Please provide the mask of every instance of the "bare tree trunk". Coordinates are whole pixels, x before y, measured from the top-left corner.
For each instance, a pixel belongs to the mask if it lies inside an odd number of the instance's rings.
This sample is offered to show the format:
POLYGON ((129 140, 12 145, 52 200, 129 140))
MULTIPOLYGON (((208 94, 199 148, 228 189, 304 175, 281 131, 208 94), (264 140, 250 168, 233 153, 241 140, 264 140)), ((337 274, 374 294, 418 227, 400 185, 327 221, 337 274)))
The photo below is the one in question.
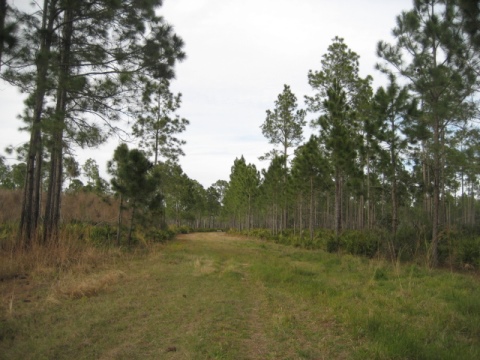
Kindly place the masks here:
POLYGON ((70 57, 71 41, 73 34, 73 12, 71 8, 67 8, 65 12, 62 47, 60 57, 61 62, 58 88, 57 93, 57 100, 52 137, 51 158, 49 184, 44 222, 44 235, 43 240, 48 241, 51 239, 57 240, 58 228, 60 219, 61 197, 63 181, 63 135, 65 124, 67 102, 68 102, 67 96, 68 80, 70 73, 70 57))
POLYGON ((313 180, 313 176, 311 176, 310 179, 310 209, 309 224, 310 240, 313 241, 313 237, 314 231, 313 232, 314 213, 314 191, 313 180))
POLYGON ((364 229, 364 217, 365 198, 363 194, 360 197, 359 201, 358 212, 358 223, 359 229, 364 229))
POLYGON ((441 171, 440 166, 441 166, 440 153, 440 125, 438 119, 436 119, 434 129, 434 164, 433 175, 434 179, 433 190, 433 206, 432 229, 432 236, 429 262, 432 267, 436 267, 438 264, 438 252, 439 230, 439 221, 440 199, 440 175, 441 171))
POLYGON ((131 245, 132 235, 133 230, 135 213, 136 209, 136 200, 134 200, 132 206, 130 222, 129 230, 127 239, 128 245, 131 245))
POLYGON ((36 82, 36 88, 34 96, 34 106, 32 124, 27 160, 27 170, 25 182, 19 231, 20 239, 24 246, 30 246, 31 241, 36 237, 38 221, 40 212, 40 196, 43 150, 41 124, 44 103, 44 99, 47 89, 47 77, 53 34, 53 27, 56 16, 56 0, 44 0, 40 49, 36 64, 37 71, 36 82))
POLYGON ((342 230, 342 176, 339 169, 336 169, 335 184, 335 234, 338 238, 342 230))
MULTIPOLYGON (((398 224, 398 213, 397 194, 398 190, 397 189, 397 157, 395 143, 395 139, 390 147, 390 151, 392 170, 392 192, 391 196, 392 204, 392 222, 391 226, 392 226, 393 241, 395 243, 398 224)), ((391 121, 391 130, 394 135, 396 131, 395 122, 394 117, 391 121)), ((391 255, 395 257, 395 253, 391 255)), ((393 252, 393 245, 392 250, 393 252)))
POLYGON ((121 240, 121 231, 122 221, 123 203, 123 197, 121 193, 120 195, 120 201, 118 214, 117 225, 117 231, 116 240, 117 246, 120 246, 121 240))

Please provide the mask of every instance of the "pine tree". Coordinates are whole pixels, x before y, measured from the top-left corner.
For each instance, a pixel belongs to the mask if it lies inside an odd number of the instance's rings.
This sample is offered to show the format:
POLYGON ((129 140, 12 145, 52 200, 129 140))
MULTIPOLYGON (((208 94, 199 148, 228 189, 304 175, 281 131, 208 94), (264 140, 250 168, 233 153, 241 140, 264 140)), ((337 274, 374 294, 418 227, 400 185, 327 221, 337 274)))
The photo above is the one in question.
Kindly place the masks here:
POLYGON ((298 191, 308 194, 309 211, 308 224, 310 239, 313 240, 315 211, 314 199, 316 191, 320 189, 329 190, 330 180, 329 176, 331 172, 329 163, 326 158, 324 153, 320 147, 319 141, 317 137, 311 136, 308 142, 298 148, 295 153, 295 157, 292 163, 292 172, 293 180, 298 191))
MULTIPOLYGON (((299 145, 303 139, 303 128, 306 123, 305 119, 306 113, 303 109, 298 109, 297 99, 288 85, 284 85, 284 89, 275 102, 275 106, 274 110, 267 110, 267 116, 265 122, 261 125, 262 134, 268 139, 271 144, 282 146, 281 153, 283 156, 285 163, 287 163, 289 154, 288 153, 289 148, 294 147, 299 145)), ((268 158, 272 156, 272 152, 263 157, 268 158)))
POLYGON ((33 15, 26 16, 18 32, 22 45, 10 54, 9 71, 2 73, 2 78, 26 91, 34 87, 35 91, 26 102, 32 110, 25 116, 31 135, 27 165, 27 185, 25 189, 21 222, 21 237, 28 243, 35 235, 40 212, 39 199, 40 177, 45 144, 51 157, 50 177, 45 218, 45 240, 55 233, 59 217, 62 182, 62 158, 65 147, 76 143, 81 146, 97 145, 118 129, 111 123, 126 114, 131 114, 138 105, 137 98, 145 79, 173 78, 173 64, 185 56, 182 50, 183 42, 154 10, 161 5, 162 0, 112 2, 108 0, 74 1, 44 0, 41 22, 33 15), (47 101, 56 103, 56 108, 46 108, 47 101), (32 65, 36 65, 35 72, 30 72, 32 65))
POLYGON ((224 200, 226 209, 234 216, 234 226, 238 225, 241 228, 251 229, 253 216, 253 208, 258 195, 258 190, 260 183, 260 176, 254 164, 247 164, 243 156, 239 159, 235 159, 234 164, 231 169, 230 180, 228 188, 225 193, 225 198, 224 200))
POLYGON ((145 83, 142 100, 142 105, 139 110, 141 114, 133 127, 133 135, 140 139, 140 146, 153 154, 154 158, 154 165, 158 164, 159 155, 173 161, 177 161, 179 156, 184 155, 181 146, 185 145, 185 141, 176 137, 176 135, 185 131, 189 121, 174 114, 181 107, 181 94, 174 95, 169 88, 170 84, 168 79, 156 80, 152 80, 144 79, 145 83))
MULTIPOLYGON (((108 168, 113 177, 111 181, 112 187, 121 197, 119 212, 119 219, 122 218, 121 213, 123 209, 123 202, 127 201, 131 211, 131 215, 128 234, 127 238, 128 244, 131 244, 136 212, 139 207, 148 203, 157 186, 156 178, 148 175, 153 166, 148 160, 143 152, 137 149, 129 149, 126 144, 122 144, 117 147, 114 153, 113 159, 109 162, 108 168)), ((121 224, 119 220, 117 236, 117 244, 120 240, 121 224)))
POLYGON ((359 99, 363 89, 370 82, 370 78, 362 79, 359 75, 359 56, 347 47, 343 39, 336 37, 321 60, 322 70, 314 72, 310 70, 308 75, 309 83, 316 92, 312 97, 306 97, 309 112, 320 113, 319 117, 312 122, 312 125, 321 127, 320 138, 332 162, 335 182, 335 230, 338 237, 342 229, 342 200, 346 175, 356 168, 359 144, 360 140, 358 136, 360 124, 355 110, 359 103, 359 99))
MULTIPOLYGON (((284 85, 284 89, 275 102, 275 108, 273 110, 267 110, 267 117, 261 128, 263 134, 269 141, 272 144, 281 146, 281 150, 280 154, 283 161, 283 174, 282 178, 283 192, 285 195, 288 173, 288 159, 290 155, 287 151, 292 147, 297 147, 303 140, 303 128, 306 123, 305 119, 306 113, 304 109, 298 109, 297 99, 288 85, 284 85)), ((282 205, 282 227, 286 228, 288 223, 287 204, 287 199, 283 195, 284 201, 282 205)), ((271 159, 277 156, 277 148, 273 150, 259 159, 271 159)))
POLYGON ((273 234, 277 234, 281 229, 282 209, 284 206, 286 199, 286 194, 285 173, 284 169, 285 161, 283 156, 275 156, 271 161, 268 169, 262 171, 263 180, 261 184, 260 191, 268 211, 270 220, 266 220, 270 225, 273 234))
POLYGON ((387 149, 385 155, 385 171, 391 186, 391 230, 392 234, 391 251, 394 259, 396 255, 394 246, 399 222, 398 210, 399 206, 399 192, 398 187, 399 175, 402 170, 402 161, 401 156, 404 155, 408 144, 408 139, 406 135, 409 126, 408 122, 412 117, 417 115, 416 110, 417 104, 415 99, 411 100, 408 88, 399 86, 394 76, 390 73, 388 86, 386 88, 380 87, 377 91, 374 98, 374 106, 375 114, 381 125, 379 137, 386 145, 387 149))
POLYGON ((18 42, 18 39, 15 33, 16 31, 16 26, 15 22, 9 21, 9 16, 8 16, 11 11, 10 7, 8 5, 7 0, 0 0, 0 71, 2 66, 2 59, 5 48, 5 46, 8 51, 15 47, 18 42))
POLYGON ((475 59, 476 55, 471 49, 467 37, 463 34, 461 13, 455 1, 433 0, 415 0, 413 9, 403 13, 397 17, 397 25, 393 32, 397 44, 391 45, 384 42, 379 42, 377 54, 385 61, 377 67, 386 73, 397 72, 407 80, 411 89, 420 101, 422 114, 417 120, 430 132, 431 140, 425 142, 426 156, 426 166, 432 169, 432 237, 429 255, 429 261, 432 266, 438 266, 438 245, 442 228, 441 209, 443 205, 443 191, 445 183, 445 150, 448 129, 453 125, 463 122, 468 118, 470 107, 467 101, 476 89, 478 71, 475 59))

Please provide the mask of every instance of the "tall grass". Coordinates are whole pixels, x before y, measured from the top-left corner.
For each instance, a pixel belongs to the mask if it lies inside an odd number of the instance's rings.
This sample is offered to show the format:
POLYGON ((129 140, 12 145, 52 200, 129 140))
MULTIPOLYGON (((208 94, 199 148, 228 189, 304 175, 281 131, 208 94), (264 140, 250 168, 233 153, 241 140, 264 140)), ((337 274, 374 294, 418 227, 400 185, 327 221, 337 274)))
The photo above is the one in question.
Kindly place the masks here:
POLYGON ((79 231, 72 231, 71 227, 64 227, 59 234, 59 241, 46 244, 39 244, 35 240, 27 250, 14 245, 16 236, 15 231, 9 233, 9 239, 2 239, 0 250, 0 277, 8 279, 26 274, 44 276, 42 275, 54 276, 59 273, 69 271, 84 273, 99 267, 113 257, 117 257, 121 255, 121 249, 112 247, 99 247, 86 240, 79 231))

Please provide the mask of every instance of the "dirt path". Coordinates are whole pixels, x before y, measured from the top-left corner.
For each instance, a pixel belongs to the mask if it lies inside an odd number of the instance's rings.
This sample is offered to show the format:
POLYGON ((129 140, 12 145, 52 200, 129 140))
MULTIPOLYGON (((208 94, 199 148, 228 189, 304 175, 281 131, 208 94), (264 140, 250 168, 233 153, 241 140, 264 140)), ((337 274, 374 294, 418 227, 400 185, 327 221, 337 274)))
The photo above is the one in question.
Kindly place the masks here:
POLYGON ((71 274, 32 295, 40 300, 31 303, 14 302, 8 310, 8 299, 2 298, 3 312, 8 314, 0 321, 0 358, 17 359, 51 358, 64 359, 299 359, 347 358, 342 346, 346 340, 328 309, 315 298, 310 299, 297 291, 280 270, 292 263, 286 256, 296 250, 248 239, 232 237, 222 233, 180 235, 175 241, 158 247, 149 255, 133 261, 119 263, 107 270, 78 277, 71 274))

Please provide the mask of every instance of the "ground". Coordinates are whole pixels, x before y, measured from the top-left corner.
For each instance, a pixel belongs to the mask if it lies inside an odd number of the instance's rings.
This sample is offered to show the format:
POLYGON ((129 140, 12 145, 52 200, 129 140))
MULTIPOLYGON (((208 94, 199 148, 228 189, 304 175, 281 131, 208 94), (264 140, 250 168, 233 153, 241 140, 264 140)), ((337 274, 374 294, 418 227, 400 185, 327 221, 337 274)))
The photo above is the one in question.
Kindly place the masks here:
MULTIPOLYGON (((147 254, 110 262, 106 266, 79 274, 74 272, 59 273, 57 277, 22 274, 1 280, 0 359, 291 359, 452 358, 475 359, 479 353, 479 315, 457 310, 451 297, 473 290, 472 296, 478 297, 478 280, 449 274, 436 275, 417 267, 401 271, 379 261, 282 246, 257 240, 231 236, 225 233, 183 234, 172 242, 152 247, 147 254), (435 282, 446 282, 442 276, 447 276, 457 288, 443 290, 435 282), (436 299, 435 312, 428 307, 432 299, 436 299)), ((480 307, 475 300, 468 300, 466 305, 475 313, 480 307)))

